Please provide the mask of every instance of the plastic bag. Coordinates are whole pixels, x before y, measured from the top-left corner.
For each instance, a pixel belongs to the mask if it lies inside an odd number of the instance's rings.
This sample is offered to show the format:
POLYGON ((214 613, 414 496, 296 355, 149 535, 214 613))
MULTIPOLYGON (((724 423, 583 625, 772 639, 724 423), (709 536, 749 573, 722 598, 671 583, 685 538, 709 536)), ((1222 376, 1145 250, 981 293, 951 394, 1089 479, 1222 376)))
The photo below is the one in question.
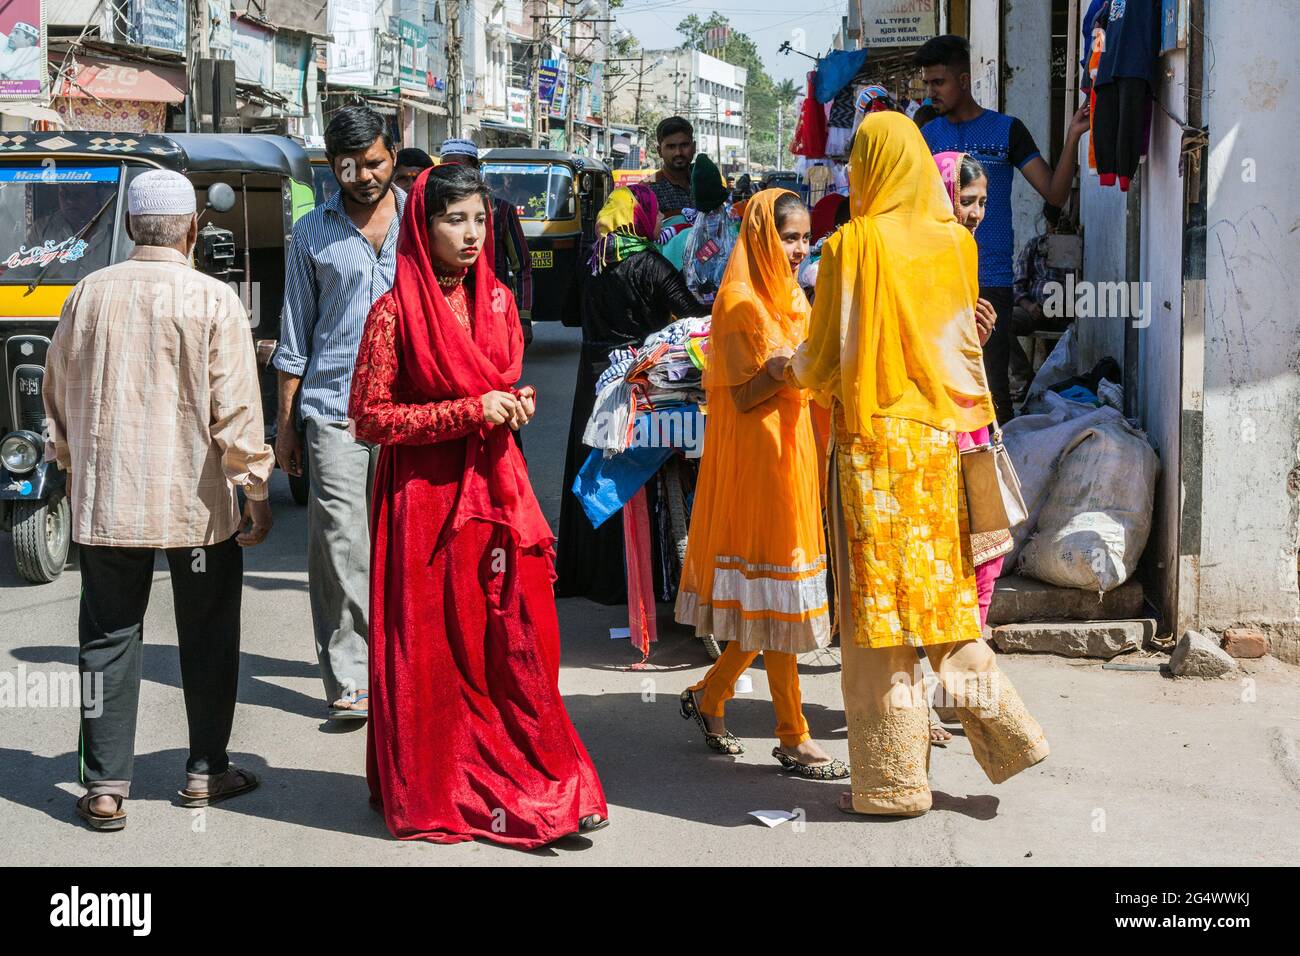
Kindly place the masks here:
POLYGON ((1049 584, 1106 593, 1126 581, 1135 571, 1150 534, 1156 481, 1159 473, 1159 460, 1144 434, 1119 420, 1098 424, 1080 435, 1061 461, 1051 490, 1038 518, 1038 530, 1022 551, 1019 570, 1049 584))
POLYGON ((698 214, 686 243, 683 274, 689 289, 701 302, 708 303, 712 302, 718 290, 737 236, 731 227, 730 207, 725 205, 715 211, 698 214))

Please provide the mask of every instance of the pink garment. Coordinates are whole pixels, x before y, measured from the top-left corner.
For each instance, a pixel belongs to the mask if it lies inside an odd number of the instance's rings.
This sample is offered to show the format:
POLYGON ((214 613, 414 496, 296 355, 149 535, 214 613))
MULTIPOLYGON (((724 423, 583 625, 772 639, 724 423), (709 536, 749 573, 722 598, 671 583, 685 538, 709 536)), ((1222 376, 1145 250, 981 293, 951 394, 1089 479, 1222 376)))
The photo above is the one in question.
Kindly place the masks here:
POLYGON ((641 488, 623 508, 624 532, 630 636, 631 642, 643 655, 643 662, 648 656, 650 643, 657 640, 656 627, 656 606, 651 566, 651 544, 649 515, 645 489, 641 488))
MULTIPOLYGON (((1005 554, 975 567, 975 572, 981 627, 985 626, 995 584, 1001 573, 1005 559, 1005 554)), ((971 433, 958 433, 957 440, 959 450, 965 450, 989 442, 989 430, 986 426, 971 433)))

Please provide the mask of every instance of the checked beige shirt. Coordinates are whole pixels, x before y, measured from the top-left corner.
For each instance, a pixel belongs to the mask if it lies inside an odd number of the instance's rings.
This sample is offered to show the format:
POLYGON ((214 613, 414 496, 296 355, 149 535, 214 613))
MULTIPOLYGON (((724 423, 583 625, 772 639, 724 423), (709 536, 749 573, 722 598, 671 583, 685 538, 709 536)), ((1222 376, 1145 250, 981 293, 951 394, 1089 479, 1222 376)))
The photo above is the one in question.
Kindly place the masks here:
POLYGON ((69 472, 73 539, 81 545, 170 548, 216 544, 233 536, 240 522, 235 486, 252 499, 265 499, 274 456, 265 439, 255 355, 247 315, 237 295, 226 285, 193 269, 185 255, 167 247, 139 246, 128 260, 92 273, 77 284, 66 301, 47 356, 44 398, 47 421, 46 458, 69 472))

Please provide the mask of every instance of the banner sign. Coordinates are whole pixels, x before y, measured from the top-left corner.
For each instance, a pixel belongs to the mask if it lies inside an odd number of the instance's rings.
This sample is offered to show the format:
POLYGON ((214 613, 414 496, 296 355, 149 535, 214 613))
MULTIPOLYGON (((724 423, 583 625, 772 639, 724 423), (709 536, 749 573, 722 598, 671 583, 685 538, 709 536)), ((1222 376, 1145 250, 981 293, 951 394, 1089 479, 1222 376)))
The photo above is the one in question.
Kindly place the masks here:
POLYGON ((862 0, 862 32, 863 46, 867 48, 920 46, 939 34, 939 0, 862 0))
POLYGON ((373 87, 376 79, 377 31, 375 21, 375 6, 372 0, 329 0, 327 31, 332 35, 334 41, 328 44, 326 80, 331 85, 347 85, 373 87))
POLYGON ((43 0, 12 0, 0 10, 0 99, 38 99, 44 102, 47 77, 46 35, 43 0))

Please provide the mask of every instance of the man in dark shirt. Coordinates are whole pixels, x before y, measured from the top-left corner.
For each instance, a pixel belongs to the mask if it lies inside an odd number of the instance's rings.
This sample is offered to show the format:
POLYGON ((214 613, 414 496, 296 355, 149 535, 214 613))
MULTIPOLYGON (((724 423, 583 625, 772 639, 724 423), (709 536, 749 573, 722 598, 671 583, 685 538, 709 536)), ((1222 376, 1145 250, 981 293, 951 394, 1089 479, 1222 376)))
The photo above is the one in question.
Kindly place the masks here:
POLYGON ((661 121, 656 128, 656 140, 662 164, 649 185, 658 200, 660 212, 667 218, 677 215, 685 208, 694 208, 695 203, 691 189, 691 169, 696 150, 696 145, 692 123, 679 116, 672 116, 661 121))
POLYGON ((985 168, 988 179, 988 196, 985 219, 975 234, 979 252, 980 295, 994 306, 998 316, 992 335, 984 348, 985 365, 999 421, 1004 422, 1013 417, 1008 368, 1013 300, 1012 296, 1014 239, 1011 203, 1013 169, 1017 169, 1044 199, 1058 207, 1066 204, 1076 171, 1078 138, 1088 129, 1088 106, 1083 106, 1076 112, 1066 137, 1058 167, 1054 171, 1041 156, 1029 131, 1018 118, 982 108, 971 95, 970 47, 963 37, 948 35, 931 39, 915 54, 914 61, 921 69, 928 96, 938 115, 921 130, 932 153, 954 151, 972 154, 985 168))

